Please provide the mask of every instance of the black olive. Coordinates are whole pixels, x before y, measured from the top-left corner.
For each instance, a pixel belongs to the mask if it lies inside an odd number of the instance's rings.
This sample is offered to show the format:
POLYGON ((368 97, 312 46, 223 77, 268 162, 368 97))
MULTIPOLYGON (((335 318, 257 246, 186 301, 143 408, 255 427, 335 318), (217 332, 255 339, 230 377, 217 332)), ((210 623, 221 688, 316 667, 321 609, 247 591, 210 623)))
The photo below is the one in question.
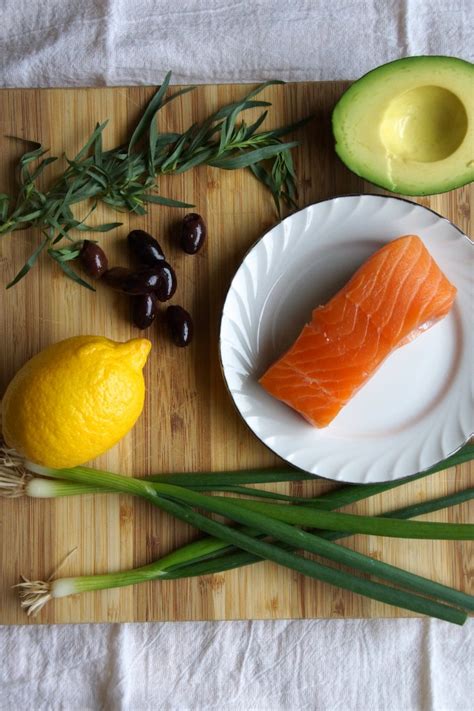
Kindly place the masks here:
POLYGON ((183 307, 176 305, 172 305, 167 308, 166 315, 167 322, 171 336, 175 344, 180 347, 185 347, 191 343, 193 336, 193 323, 190 315, 183 307))
POLYGON ((128 244, 131 251, 141 264, 149 266, 159 266, 160 263, 165 260, 165 256, 157 240, 145 231, 141 230, 134 230, 128 234, 127 240, 128 244))
POLYGON ((121 290, 128 294, 135 295, 143 295, 155 290, 155 288, 161 284, 161 270, 154 268, 144 268, 139 270, 131 272, 123 281, 121 286, 121 290))
POLYGON ((159 301, 163 302, 169 300, 173 296, 176 291, 177 285, 177 280, 176 275, 172 267, 166 262, 162 262, 159 271, 159 279, 156 286, 153 290, 159 301))
POLYGON ((105 272, 102 278, 105 283, 112 288, 116 290, 123 291, 122 286, 126 279, 133 273, 131 269, 126 268, 122 267, 113 267, 105 272))
POLYGON ((152 293, 133 297, 132 310, 132 319, 135 326, 140 329, 146 329, 153 323, 158 311, 158 306, 156 296, 152 293))
POLYGON ((203 247, 207 234, 207 229, 203 219, 198 213, 190 213, 183 218, 181 233, 181 246, 184 251, 189 254, 195 254, 203 247))
POLYGON ((91 278, 98 279, 108 270, 108 259, 101 247, 89 240, 84 240, 82 248, 79 257, 84 270, 91 278))
POLYGON ((175 272, 167 262, 162 261, 159 267, 149 268, 144 268, 134 271, 120 267, 116 267, 107 271, 104 275, 104 279, 108 285, 115 289, 131 295, 144 295, 153 292, 160 301, 165 301, 171 298, 175 292, 177 284, 175 272))

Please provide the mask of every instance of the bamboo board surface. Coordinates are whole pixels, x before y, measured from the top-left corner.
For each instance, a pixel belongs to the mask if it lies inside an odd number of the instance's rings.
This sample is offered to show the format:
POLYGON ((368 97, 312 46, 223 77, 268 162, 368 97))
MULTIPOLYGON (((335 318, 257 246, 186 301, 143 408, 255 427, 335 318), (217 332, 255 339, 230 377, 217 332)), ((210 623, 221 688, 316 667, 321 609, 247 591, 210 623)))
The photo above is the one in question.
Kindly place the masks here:
MULTIPOLYGON (((34 579, 47 578, 70 550, 76 548, 60 575, 93 574, 146 564, 196 536, 193 530, 137 500, 113 495, 55 500, 0 500, 0 623, 44 623, 167 620, 406 616, 396 609, 338 590, 267 563, 213 576, 180 581, 152 582, 138 586, 66 598, 47 605, 37 618, 29 618, 20 610, 13 586, 22 574, 34 579)), ((142 228, 156 235, 177 272, 179 285, 175 300, 194 314, 197 336, 191 348, 180 350, 170 345, 161 324, 147 331, 154 349, 145 370, 147 393, 145 411, 131 434, 96 463, 107 469, 138 476, 153 472, 236 469, 274 464, 279 460, 254 438, 236 413, 224 386, 218 362, 217 344, 220 312, 230 279, 251 244, 278 220, 269 193, 246 171, 222 171, 205 167, 159 181, 161 194, 193 203, 208 223, 208 246, 194 258, 183 254, 176 245, 176 225, 185 211, 154 206, 146 217, 120 215, 124 226, 99 238, 112 264, 129 264, 123 239, 131 228, 142 228)), ((98 334, 124 341, 139 334, 129 323, 127 299, 99 285, 96 295, 67 280, 49 260, 43 259, 18 286, 6 292, 1 288, 1 391, 26 360, 52 342, 78 334, 98 334)), ((104 138, 106 148, 123 141, 153 92, 149 87, 63 90, 4 90, 0 92, 0 191, 13 192, 12 169, 22 147, 4 136, 13 135, 40 141, 55 154, 75 155, 99 120, 110 119, 104 138)), ((334 156, 330 131, 330 111, 347 84, 328 82, 278 86, 267 89, 262 97, 273 102, 268 125, 282 125, 312 113, 316 119, 298 134, 303 144, 294 154, 300 185, 300 207, 334 195, 378 191, 350 173, 334 156)), ((472 589, 473 545, 453 542, 398 542, 394 539, 357 536, 345 543, 363 552, 465 590, 472 589)), ((472 485, 472 469, 465 465, 348 508, 370 515, 472 485)), ((248 86, 203 86, 166 107, 161 114, 161 130, 182 130, 228 102, 240 97, 249 90, 248 86)), ((0 282, 3 287, 21 267, 39 237, 32 232, 16 232, 0 240, 0 282)), ((448 194, 417 200, 456 222, 469 234, 469 187, 448 194)), ((329 482, 317 480, 303 483, 273 485, 281 491, 320 493, 334 486, 329 482)), ((467 521, 474 513, 468 504, 429 517, 441 521, 467 521)), ((118 219, 110 211, 99 207, 97 219, 108 221, 118 219)))

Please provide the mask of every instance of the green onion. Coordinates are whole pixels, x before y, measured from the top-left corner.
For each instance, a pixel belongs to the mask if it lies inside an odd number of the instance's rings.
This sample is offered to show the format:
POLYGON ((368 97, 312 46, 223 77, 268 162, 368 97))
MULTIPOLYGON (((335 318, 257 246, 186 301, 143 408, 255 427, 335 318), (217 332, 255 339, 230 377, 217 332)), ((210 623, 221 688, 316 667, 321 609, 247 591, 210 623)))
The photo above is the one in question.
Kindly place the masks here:
MULTIPOLYGON (((291 481, 314 480, 314 476, 298 470, 281 467, 269 469, 252 469, 237 471, 157 474, 145 477, 141 481, 184 486, 189 489, 200 488, 210 488, 215 491, 215 486, 231 486, 235 484, 287 482, 291 481)), ((77 472, 85 475, 80 478, 85 481, 87 485, 93 485, 98 471, 97 469, 84 466, 80 466, 67 470, 54 470, 29 462, 24 463, 29 471, 45 476, 53 476, 60 479, 58 472, 77 472)), ((96 487, 101 490, 116 491, 111 487, 96 487)), ((474 458, 474 446, 472 456, 474 458)))
MULTIPOLYGON (((86 576, 57 580, 52 583, 52 597, 60 597, 70 594, 130 585, 157 579, 174 579, 218 573, 261 561, 261 558, 244 551, 235 552, 235 547, 213 537, 206 537, 186 545, 153 563, 133 570, 94 576, 86 576)), ((468 498, 463 491, 457 493, 383 514, 386 517, 408 518, 412 516, 430 513, 461 503, 472 498, 472 488, 468 498)), ((469 610, 472 605, 472 597, 459 592, 459 605, 469 610)), ((332 540, 345 535, 328 531, 318 534, 332 540)))
MULTIPOLYGON (((194 512, 194 516, 189 516, 189 510, 177 503, 167 501, 167 511, 177 517, 190 522, 211 534, 238 545, 242 549, 311 577, 363 595, 372 599, 462 625, 467 617, 465 612, 423 597, 381 584, 365 580, 354 575, 331 568, 284 550, 273 544, 253 538, 240 531, 226 526, 194 512)), ((81 578, 79 582, 67 578, 66 594, 94 589, 93 585, 97 583, 102 587, 99 575, 89 578, 81 578)), ((146 566, 151 578, 156 576, 152 566, 146 566)), ((116 583, 121 586, 125 583, 117 576, 116 583)), ((138 582, 138 578, 134 581, 128 578, 128 582, 138 582)))
POLYGON ((245 509, 285 522, 305 527, 320 528, 336 531, 393 537, 420 539, 461 540, 474 540, 474 524, 463 524, 428 522, 414 522, 402 520, 387 520, 382 517, 375 517, 331 512, 311 507, 297 506, 285 503, 281 504, 263 503, 258 501, 229 499, 217 496, 212 498, 213 501, 230 502, 245 509))
MULTIPOLYGON (((459 492, 416 504, 400 508, 393 511, 381 514, 381 517, 388 518, 393 518, 406 519, 435 512, 439 510, 461 504, 474 498, 474 489, 470 488, 459 492)), ((221 554, 219 558, 225 565, 225 570, 257 562, 259 562, 260 558, 243 553, 235 554, 235 560, 240 559, 241 555, 246 557, 236 565, 229 565, 225 559, 231 557, 227 552, 234 551, 236 547, 231 547, 220 542, 221 554)), ((330 540, 337 540, 351 536, 353 534, 330 531, 322 531, 318 529, 318 536, 330 540)), ((192 564, 197 566, 209 558, 209 554, 199 559, 193 558, 192 564)), ((170 574, 166 576, 171 578, 180 577, 187 577, 187 573, 183 571, 183 575, 177 574, 170 574)), ((213 557, 216 561, 217 546, 213 551, 214 555, 213 557)), ((206 574, 219 571, 209 570, 206 574)), ((326 496, 327 498, 333 493, 329 492, 326 496)), ((191 566, 185 566, 189 570, 191 566)), ((202 573, 194 573, 198 575, 202 573)), ((180 573, 181 569, 177 571, 180 573)))
MULTIPOLYGON (((263 520, 266 511, 272 516, 278 516, 279 520, 265 518, 267 528, 262 531, 275 536, 273 529, 285 520, 292 523, 353 533, 362 533, 417 538, 436 538, 459 540, 472 540, 474 536, 474 524, 451 524, 387 520, 341 513, 336 513, 304 507, 296 507, 284 504, 274 504, 207 496, 180 486, 158 483, 154 481, 133 478, 94 469, 94 481, 119 491, 138 495, 158 503, 161 496, 228 517, 242 524, 254 526, 253 521, 263 520)), ((80 467, 68 470, 48 470, 49 475, 59 478, 64 477, 75 482, 88 482, 91 474, 80 467)))
POLYGON ((420 502, 400 509, 398 516, 396 511, 380 514, 385 518, 409 518, 424 515, 440 509, 449 507, 467 502, 474 498, 474 487, 470 488, 437 498, 430 501, 420 502))
MULTIPOLYGON (((361 486, 345 486, 314 499, 287 496, 284 500, 309 502, 313 508, 281 505, 205 496, 179 486, 170 486, 163 482, 181 478, 182 484, 190 483, 206 492, 212 480, 217 490, 236 489, 250 497, 255 490, 241 487, 242 473, 162 475, 153 478, 159 481, 130 479, 83 467, 67 471, 39 470, 44 474, 55 477, 55 481, 42 480, 45 485, 76 487, 76 493, 90 489, 123 491, 144 496, 163 509, 209 533, 216 531, 218 538, 207 537, 175 551, 168 556, 142 568, 115 574, 58 580, 53 583, 25 582, 21 584, 24 606, 31 612, 38 610, 50 598, 87 590, 119 586, 156 578, 167 579, 215 572, 251 563, 266 557, 301 572, 386 602, 461 623, 458 612, 444 605, 433 608, 431 600, 384 585, 367 581, 348 573, 342 573, 294 554, 293 549, 308 550, 369 573, 466 609, 473 609, 473 597, 333 544, 331 540, 349 535, 351 532, 317 531, 317 536, 247 508, 241 504, 257 504, 263 511, 289 509, 320 515, 332 509, 383 491, 473 458, 474 447, 467 445, 454 455, 426 472, 403 481, 361 486), (209 511, 214 511, 250 526, 243 529, 229 527, 212 520, 193 510, 197 506, 209 511), (258 540, 268 534, 284 542, 280 543, 258 540), (344 585, 337 575, 346 576, 344 585), (237 546, 244 550, 235 552, 237 546), (63 476, 68 482, 60 481, 63 476)), ((472 498, 472 489, 422 504, 418 504, 378 517, 377 526, 388 523, 384 518, 406 518, 428 512, 472 498)), ((270 481, 267 472, 244 472, 245 484, 257 480, 270 481)), ((288 478, 292 474, 299 479, 311 477, 286 470, 280 470, 272 476, 288 478)), ((402 520, 389 522, 399 527, 402 520)), ((370 518, 353 516, 357 520, 370 518)), ((317 525, 323 525, 320 518, 317 525)))
MULTIPOLYGON (((435 473, 474 459, 474 444, 467 444, 454 454, 425 471, 402 480, 375 484, 347 485, 334 489, 320 497, 312 498, 285 495, 256 488, 249 489, 241 485, 248 484, 285 482, 318 479, 316 477, 294 469, 285 468, 267 469, 254 469, 226 472, 180 473, 151 475, 141 480, 173 484, 200 491, 222 491, 248 496, 309 504, 317 504, 317 508, 330 509, 347 505, 431 475, 435 473)), ((94 482, 95 469, 87 467, 78 467, 77 469, 90 475, 90 483, 76 483, 56 480, 33 479, 26 486, 26 493, 32 497, 45 498, 84 494, 112 493, 116 490, 109 487, 97 486, 94 482)), ((29 470, 47 477, 50 470, 33 464, 28 464, 29 470)), ((9 479, 8 486, 19 479, 9 479)))
MULTIPOLYGON (((420 589, 420 585, 425 585, 424 592, 431 595, 430 586, 436 584, 342 547, 324 539, 253 511, 245 510, 231 500, 221 500, 168 484, 159 484, 102 472, 95 471, 96 482, 122 492, 140 495, 164 510, 212 535, 258 556, 268 559, 322 580, 390 604, 395 604, 414 611, 421 611, 419 606, 425 604, 425 613, 447 619, 448 612, 444 609, 434 609, 431 602, 412 594, 361 579, 351 574, 328 568, 265 541, 258 540, 238 530, 212 520, 195 511, 190 507, 198 507, 220 514, 272 536, 295 547, 325 556, 337 562, 356 567, 360 570, 402 584, 410 584, 412 588, 420 589)), ((69 478, 73 481, 87 481, 88 474, 77 469, 56 472, 55 476, 69 478)))
MULTIPOLYGON (((268 516, 283 522, 346 532, 400 537, 457 540, 474 540, 474 524, 452 524, 424 522, 390 521, 379 518, 330 512, 307 507, 265 503, 216 497, 205 496, 186 488, 144 479, 125 478, 120 475, 94 470, 94 483, 104 482, 105 485, 118 491, 133 493, 148 498, 160 495, 225 516, 245 525, 254 526, 252 514, 268 516)), ((63 476, 76 482, 88 482, 91 472, 82 466, 69 470, 56 470, 54 475, 59 478, 63 476)), ((262 531, 275 536, 270 521, 266 518, 267 528, 262 531)), ((48 470, 50 476, 53 476, 52 470, 48 470)))
MULTIPOLYGON (((264 559, 268 559, 311 577, 366 596, 385 603, 398 606, 412 611, 430 615, 457 624, 463 624, 467 616, 463 611, 437 602, 418 595, 360 578, 352 574, 328 567, 289 552, 270 543, 253 538, 242 531, 225 525, 210 519, 177 502, 163 499, 158 504, 156 500, 156 492, 149 489, 144 496, 164 510, 178 518, 198 527, 210 534, 239 547, 264 559)), ((78 579, 65 579, 57 581, 33 601, 31 587, 35 583, 23 582, 24 599, 23 604, 33 611, 37 610, 52 597, 59 597, 102 587, 104 583, 103 577, 107 577, 109 585, 114 582, 113 576, 88 576, 78 579)), ((128 578, 123 578, 128 574, 116 574, 115 585, 124 585, 125 581, 138 582, 138 575, 142 574, 156 577, 156 569, 152 565, 136 571, 128 578)), ((281 527, 287 525, 276 522, 281 527)), ((252 513, 254 518, 260 515, 252 513)))
MULTIPOLYGON (((52 480, 41 477, 33 477, 26 482, 23 493, 33 498, 58 498, 62 497, 89 494, 97 494, 114 493, 114 489, 72 482, 60 480, 52 480)), ((186 488, 202 492, 221 492, 238 494, 244 496, 306 504, 319 503, 322 499, 286 495, 275 492, 257 488, 251 488, 244 486, 220 485, 216 482, 213 486, 203 485, 193 485, 186 488)), ((153 476, 141 479, 145 481, 157 481, 153 476)), ((170 477, 169 483, 174 483, 170 477)))

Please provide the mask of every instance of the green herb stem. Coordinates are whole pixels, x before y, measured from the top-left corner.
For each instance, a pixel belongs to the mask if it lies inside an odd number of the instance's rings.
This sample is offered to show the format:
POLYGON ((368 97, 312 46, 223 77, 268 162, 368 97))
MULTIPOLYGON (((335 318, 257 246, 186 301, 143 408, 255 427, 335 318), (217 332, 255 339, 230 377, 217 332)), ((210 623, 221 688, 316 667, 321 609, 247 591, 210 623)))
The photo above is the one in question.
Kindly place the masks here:
POLYGON ((192 207, 189 203, 168 198, 158 194, 156 179, 165 174, 179 174, 203 164, 227 170, 247 168, 270 190, 279 213, 282 200, 293 208, 296 204, 296 182, 290 150, 298 145, 296 141, 284 142, 282 136, 301 127, 308 119, 275 130, 256 132, 268 114, 266 109, 250 127, 244 120, 238 121, 242 112, 259 107, 270 107, 270 103, 252 98, 267 87, 280 82, 272 81, 258 86, 239 101, 224 106, 199 125, 194 125, 182 133, 159 133, 156 114, 169 102, 195 88, 186 87, 167 97, 171 72, 150 101, 126 145, 103 151, 102 137, 107 121, 97 125, 83 147, 73 159, 67 159, 68 167, 47 191, 41 191, 36 180, 56 157, 43 158, 45 150, 38 142, 20 158, 19 165, 20 187, 16 201, 6 194, 0 194, 0 234, 29 227, 40 229, 44 239, 8 286, 13 286, 33 267, 41 251, 49 244, 48 254, 70 278, 83 286, 89 286, 71 267, 67 251, 74 255, 78 246, 69 236, 73 230, 105 232, 120 226, 120 222, 92 225, 75 218, 72 207, 89 199, 93 201, 91 213, 101 201, 115 210, 145 215, 149 203, 175 207, 192 207), (63 239, 73 243, 56 250, 51 247, 63 239))

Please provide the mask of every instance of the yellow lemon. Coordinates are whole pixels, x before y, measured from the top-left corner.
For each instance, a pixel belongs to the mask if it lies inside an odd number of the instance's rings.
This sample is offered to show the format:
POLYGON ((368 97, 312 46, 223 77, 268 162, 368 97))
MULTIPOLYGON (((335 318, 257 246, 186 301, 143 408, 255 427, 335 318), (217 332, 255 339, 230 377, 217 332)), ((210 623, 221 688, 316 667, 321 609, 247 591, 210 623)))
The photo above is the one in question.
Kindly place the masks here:
POLYGON ((2 402, 2 426, 5 442, 30 461, 51 468, 69 468, 85 462, 99 455, 114 445, 133 427, 143 408, 145 388, 142 370, 151 348, 151 342, 145 339, 134 339, 122 344, 97 336, 78 336, 61 341, 47 348, 28 361, 17 373, 9 385, 2 402))

